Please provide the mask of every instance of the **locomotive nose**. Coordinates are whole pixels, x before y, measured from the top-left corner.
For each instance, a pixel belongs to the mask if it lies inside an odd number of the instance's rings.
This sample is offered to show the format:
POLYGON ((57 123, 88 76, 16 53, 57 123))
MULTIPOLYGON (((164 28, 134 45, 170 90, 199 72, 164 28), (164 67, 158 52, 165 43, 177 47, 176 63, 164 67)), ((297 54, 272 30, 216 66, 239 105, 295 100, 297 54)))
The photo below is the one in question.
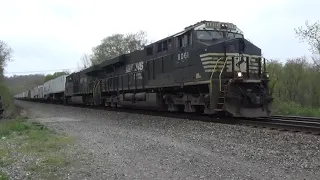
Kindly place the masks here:
POLYGON ((254 45, 250 42, 247 40, 243 38, 238 38, 236 39, 232 39, 224 42, 224 49, 225 53, 237 53, 242 54, 257 55, 261 55, 261 49, 254 45))
POLYGON ((235 38, 233 39, 225 40, 221 40, 207 47, 202 53, 215 52, 215 53, 228 54, 232 55, 232 54, 236 55, 237 54, 261 56, 261 49, 256 46, 249 41, 243 38, 235 38))

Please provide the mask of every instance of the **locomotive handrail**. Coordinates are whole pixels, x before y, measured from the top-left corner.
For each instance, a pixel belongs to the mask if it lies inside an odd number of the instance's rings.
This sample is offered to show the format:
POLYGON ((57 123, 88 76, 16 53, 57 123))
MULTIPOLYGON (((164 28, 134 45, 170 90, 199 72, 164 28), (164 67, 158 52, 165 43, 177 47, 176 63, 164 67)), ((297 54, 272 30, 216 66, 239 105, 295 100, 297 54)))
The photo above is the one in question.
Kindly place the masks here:
MULTIPOLYGON (((93 95, 93 103, 95 103, 95 97, 97 93, 97 88, 100 86, 101 80, 96 80, 93 82, 97 82, 98 83, 94 83, 93 88, 93 93, 92 91, 93 95)), ((99 90, 99 93, 101 93, 101 87, 99 90)))
POLYGON ((213 73, 214 73, 217 66, 219 62, 222 58, 222 57, 218 59, 212 72, 210 78, 210 82, 212 79, 213 73))
POLYGON ((226 63, 228 59, 227 56, 225 60, 225 61, 219 75, 219 86, 221 92, 221 76, 225 67, 226 63))

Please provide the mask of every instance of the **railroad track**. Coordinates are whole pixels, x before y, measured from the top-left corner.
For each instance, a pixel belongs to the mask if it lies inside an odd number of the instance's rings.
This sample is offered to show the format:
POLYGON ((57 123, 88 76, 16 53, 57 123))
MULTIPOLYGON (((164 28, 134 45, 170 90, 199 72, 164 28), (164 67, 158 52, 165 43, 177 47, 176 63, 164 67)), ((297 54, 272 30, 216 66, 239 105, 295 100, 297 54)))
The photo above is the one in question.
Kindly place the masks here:
MULTIPOLYGON (((79 104, 69 104, 68 106, 78 107, 83 108, 87 108, 99 110, 105 110, 110 111, 123 112, 135 114, 139 114, 156 116, 165 117, 178 118, 197 121, 212 122, 227 124, 243 125, 248 126, 259 128, 265 128, 274 129, 282 131, 287 131, 298 132, 309 133, 317 135, 320 135, 320 118, 311 117, 291 116, 275 115, 268 118, 240 118, 224 117, 217 115, 205 115, 190 113, 182 113, 162 111, 146 110, 141 109, 123 108, 117 108, 98 106, 99 107, 79 104)), ((58 103, 42 102, 43 103, 50 104, 63 105, 58 103)))
POLYGON ((256 126, 264 127, 273 128, 284 131, 302 132, 316 134, 316 135, 320 135, 320 118, 311 117, 291 116, 275 115, 268 118, 245 119, 241 120, 242 124, 243 123, 256 126))

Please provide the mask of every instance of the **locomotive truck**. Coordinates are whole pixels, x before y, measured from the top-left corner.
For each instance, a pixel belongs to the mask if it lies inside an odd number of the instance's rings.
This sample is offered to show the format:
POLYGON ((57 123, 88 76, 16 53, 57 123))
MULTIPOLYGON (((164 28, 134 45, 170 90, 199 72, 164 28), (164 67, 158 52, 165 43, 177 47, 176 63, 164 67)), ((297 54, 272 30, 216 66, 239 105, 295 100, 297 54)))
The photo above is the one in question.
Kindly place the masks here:
POLYGON ((56 96, 66 104, 72 103, 76 97, 81 98, 83 104, 97 106, 126 107, 167 111, 194 112, 206 114, 213 114, 222 113, 236 117, 269 117, 272 100, 268 86, 269 76, 266 70, 266 62, 261 53, 261 49, 246 39, 242 31, 233 23, 213 21, 202 21, 185 28, 180 32, 150 44, 142 49, 126 54, 122 54, 111 59, 107 59, 99 64, 66 76, 63 95, 56 96))

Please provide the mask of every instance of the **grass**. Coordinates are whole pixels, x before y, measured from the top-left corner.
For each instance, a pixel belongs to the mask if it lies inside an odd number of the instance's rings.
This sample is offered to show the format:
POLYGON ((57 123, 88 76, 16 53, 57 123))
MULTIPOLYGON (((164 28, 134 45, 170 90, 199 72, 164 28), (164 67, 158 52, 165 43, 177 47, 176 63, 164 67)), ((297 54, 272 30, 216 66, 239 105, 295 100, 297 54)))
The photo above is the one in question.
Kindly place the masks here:
POLYGON ((1 147, 0 150, 0 167, 5 167, 12 164, 13 162, 12 158, 10 157, 11 153, 10 155, 10 151, 9 149, 5 147, 1 147))
POLYGON ((3 172, 0 171, 0 180, 9 180, 9 178, 7 174, 3 172))
POLYGON ((12 134, 12 132, 16 132, 21 133, 23 131, 25 131, 31 128, 31 125, 23 121, 23 119, 17 119, 13 120, 2 120, 0 126, 0 136, 4 137, 8 136, 12 134))
MULTIPOLYGON (((23 165, 25 171, 34 176, 49 179, 58 179, 59 173, 63 173, 63 169, 69 165, 70 163, 67 157, 63 151, 65 147, 74 143, 74 139, 71 137, 59 134, 39 123, 27 121, 27 119, 19 118, 18 119, 8 120, 0 120, 0 170, 7 167, 14 166, 17 162, 21 161, 21 158, 26 156, 28 157, 26 161, 23 165)), ((5 174, 0 172, 0 180, 8 178, 5 174)))
POLYGON ((292 102, 288 102, 278 101, 278 100, 274 102, 273 113, 273 114, 282 115, 292 115, 301 116, 316 117, 320 117, 320 108, 316 108, 304 107, 296 103, 292 102))

